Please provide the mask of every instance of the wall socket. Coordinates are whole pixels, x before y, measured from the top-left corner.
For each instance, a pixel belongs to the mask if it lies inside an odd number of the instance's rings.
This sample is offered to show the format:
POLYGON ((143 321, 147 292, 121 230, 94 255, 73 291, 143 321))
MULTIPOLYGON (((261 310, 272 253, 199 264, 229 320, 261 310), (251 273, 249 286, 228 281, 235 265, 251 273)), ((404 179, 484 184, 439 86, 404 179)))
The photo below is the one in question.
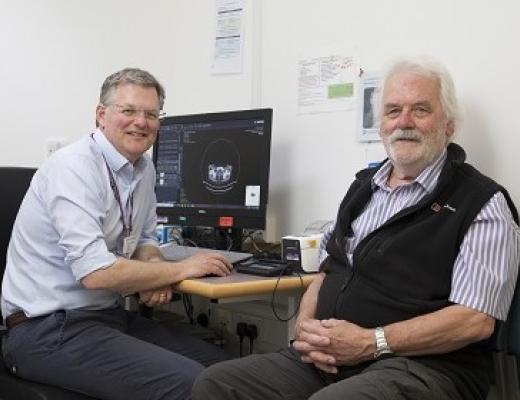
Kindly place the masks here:
POLYGON ((218 327, 221 328, 225 329, 229 334, 233 334, 235 330, 235 328, 233 325, 233 316, 231 310, 224 309, 219 307, 216 311, 216 315, 218 327))
POLYGON ((48 138, 45 143, 45 157, 48 158, 55 152, 61 148, 67 145, 69 143, 63 138, 48 138))
POLYGON ((264 329, 263 328, 263 319, 261 318, 246 314, 236 313, 232 313, 233 319, 232 325, 233 329, 233 333, 236 333, 236 328, 237 324, 241 322, 247 324, 254 325, 258 328, 257 329, 259 337, 262 335, 264 329))

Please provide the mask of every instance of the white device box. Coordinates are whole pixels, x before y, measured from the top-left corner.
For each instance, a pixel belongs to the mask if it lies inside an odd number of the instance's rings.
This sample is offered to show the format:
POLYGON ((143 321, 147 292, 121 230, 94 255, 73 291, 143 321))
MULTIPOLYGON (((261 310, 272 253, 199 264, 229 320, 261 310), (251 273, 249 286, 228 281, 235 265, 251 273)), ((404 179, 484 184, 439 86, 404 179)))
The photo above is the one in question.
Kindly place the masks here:
POLYGON ((316 233, 316 234, 288 236, 282 237, 282 258, 284 262, 304 272, 317 272, 319 267, 319 246, 323 233, 316 233))

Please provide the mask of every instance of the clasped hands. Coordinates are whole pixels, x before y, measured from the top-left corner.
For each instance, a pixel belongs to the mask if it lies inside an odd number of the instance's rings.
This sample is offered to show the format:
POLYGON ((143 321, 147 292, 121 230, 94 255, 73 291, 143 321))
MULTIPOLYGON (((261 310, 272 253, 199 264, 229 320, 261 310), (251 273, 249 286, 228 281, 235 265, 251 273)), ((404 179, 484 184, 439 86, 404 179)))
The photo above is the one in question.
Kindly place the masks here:
POLYGON ((338 366, 345 365, 355 365, 372 357, 373 352, 374 340, 373 331, 343 320, 331 319, 324 320, 310 319, 306 319, 297 323, 296 330, 296 338, 293 344, 294 349, 298 351, 301 355, 301 360, 306 363, 311 363, 324 372, 335 374, 338 372, 338 366))

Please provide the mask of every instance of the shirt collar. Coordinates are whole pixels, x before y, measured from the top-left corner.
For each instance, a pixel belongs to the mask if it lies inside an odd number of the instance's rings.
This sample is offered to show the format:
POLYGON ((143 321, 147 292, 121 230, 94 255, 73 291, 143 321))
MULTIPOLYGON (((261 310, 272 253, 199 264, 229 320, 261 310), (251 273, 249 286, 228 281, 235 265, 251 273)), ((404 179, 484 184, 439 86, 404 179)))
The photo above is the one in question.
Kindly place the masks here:
POLYGON ((129 163, 131 167, 131 163, 120 153, 117 150, 112 144, 98 128, 93 135, 94 142, 95 141, 102 153, 106 162, 113 171, 118 172, 122 169, 129 163))
POLYGON ((150 162, 149 158, 146 154, 142 156, 133 164, 122 155, 112 144, 106 137, 101 130, 97 129, 92 136, 107 163, 111 169, 117 174, 123 173, 128 179, 133 179, 133 177, 140 179, 142 174, 146 168, 147 164, 150 162))
MULTIPOLYGON (((436 185, 437 181, 447 157, 447 151, 445 148, 440 156, 423 170, 410 184, 418 184, 428 193, 432 192, 436 185)), ((382 189, 387 187, 387 182, 392 169, 391 161, 388 159, 378 171, 374 175, 372 178, 372 189, 374 190, 378 188, 382 189)))

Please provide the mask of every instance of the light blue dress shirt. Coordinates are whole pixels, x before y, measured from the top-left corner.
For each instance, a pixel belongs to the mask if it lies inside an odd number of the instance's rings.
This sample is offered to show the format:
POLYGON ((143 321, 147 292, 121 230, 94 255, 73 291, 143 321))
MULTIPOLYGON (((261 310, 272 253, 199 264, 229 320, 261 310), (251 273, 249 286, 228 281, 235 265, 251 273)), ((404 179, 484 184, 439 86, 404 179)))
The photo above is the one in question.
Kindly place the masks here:
POLYGON ((57 152, 44 163, 36 173, 19 210, 8 251, 6 270, 3 282, 1 305, 4 318, 21 309, 29 317, 45 315, 61 309, 103 309, 115 306, 120 296, 118 293, 106 290, 88 290, 80 283, 81 279, 93 271, 111 266, 121 253, 122 233, 123 228, 120 207, 110 186, 107 164, 111 169, 119 190, 126 220, 130 214, 130 197, 133 192, 133 207, 132 234, 139 238, 137 245, 157 245, 155 234, 156 221, 155 170, 149 157, 145 154, 133 165, 116 150, 100 130, 57 152))

